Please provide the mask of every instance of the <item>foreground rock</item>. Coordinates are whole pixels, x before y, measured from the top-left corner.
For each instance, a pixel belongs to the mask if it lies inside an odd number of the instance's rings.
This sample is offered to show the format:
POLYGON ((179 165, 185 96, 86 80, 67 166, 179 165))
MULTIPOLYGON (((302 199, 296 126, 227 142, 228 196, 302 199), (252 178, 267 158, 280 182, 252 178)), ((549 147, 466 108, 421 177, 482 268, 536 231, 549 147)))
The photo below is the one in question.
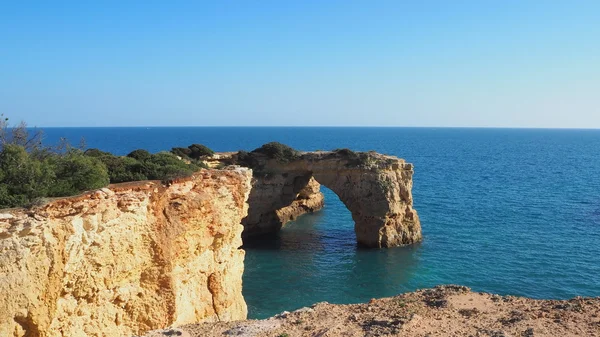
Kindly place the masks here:
POLYGON ((255 171, 255 179, 249 199, 249 215, 243 220, 245 238, 279 231, 286 222, 295 218, 299 215, 320 209, 323 204, 323 197, 319 190, 321 184, 335 192, 351 213, 353 218, 358 243, 370 247, 391 247, 415 243, 422 239, 421 227, 417 213, 413 208, 412 187, 413 166, 402 159, 373 152, 355 152, 348 150, 305 152, 283 160, 254 152, 250 165, 255 171))
POLYGON ((459 286, 442 286, 388 298, 372 300, 368 303, 351 305, 337 305, 322 303, 290 313, 286 313, 264 320, 252 320, 226 323, 186 325, 177 329, 170 329, 148 333, 146 337, 185 336, 197 337, 224 336, 254 337, 265 336, 273 337, 282 336, 294 337, 301 336, 322 337, 345 336, 485 336, 495 337, 512 336, 600 336, 600 298, 578 298, 566 301, 546 300, 536 300, 524 298, 471 292, 468 288, 459 286))
POLYGON ((26 337, 126 336, 168 326, 194 322, 245 319, 247 311, 241 291, 244 253, 241 249, 241 219, 247 215, 247 200, 251 186, 251 171, 243 167, 221 170, 204 170, 192 177, 179 180, 166 187, 158 182, 141 182, 117 185, 76 197, 57 200, 32 211, 20 209, 0 211, 0 336, 26 337))

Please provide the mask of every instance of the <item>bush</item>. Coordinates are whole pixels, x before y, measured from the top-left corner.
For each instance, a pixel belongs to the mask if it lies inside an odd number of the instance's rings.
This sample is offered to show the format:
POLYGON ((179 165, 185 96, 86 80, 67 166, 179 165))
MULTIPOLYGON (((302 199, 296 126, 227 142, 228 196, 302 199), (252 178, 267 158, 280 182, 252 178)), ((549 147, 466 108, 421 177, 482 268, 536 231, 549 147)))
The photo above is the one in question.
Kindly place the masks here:
POLYGON ((145 150, 138 149, 130 153, 125 157, 116 156, 109 153, 105 153, 97 158, 107 166, 111 183, 116 183, 145 180, 160 180, 164 181, 182 177, 189 176, 205 165, 191 164, 181 160, 174 153, 164 152, 152 154, 145 150))
POLYGON ((127 156, 128 157, 135 159, 139 161, 145 161, 149 159, 152 155, 151 153, 146 150, 141 149, 137 149, 129 153, 127 156))
POLYGON ((54 173, 49 165, 45 162, 38 161, 31 158, 23 146, 11 144, 5 144, 0 153, 0 208, 22 206, 37 198, 45 196, 54 180, 54 173))
POLYGON ((104 156, 112 156, 112 154, 111 153, 102 151, 98 149, 92 148, 93 149, 88 149, 84 151, 84 155, 92 157, 96 157, 96 158, 104 156))
POLYGON ((50 160, 55 174, 56 182, 49 188, 47 196, 56 197, 74 195, 83 191, 101 188, 109 184, 109 176, 107 168, 97 157, 85 156, 81 151, 71 151, 63 156, 57 156, 50 160))
POLYGON ((191 175, 201 167, 207 167, 200 162, 196 164, 187 162, 180 159, 173 153, 163 152, 152 154, 145 150, 136 150, 124 157, 115 155, 96 149, 90 149, 85 151, 77 150, 67 146, 63 152, 52 148, 37 147, 28 151, 24 146, 3 142, 0 152, 0 208, 15 207, 34 204, 45 197, 58 197, 74 195, 89 190, 97 189, 112 183, 116 183, 151 179, 166 181, 191 175))
POLYGON ((299 159, 300 155, 298 151, 286 145, 276 142, 271 142, 266 144, 265 144, 251 152, 243 151, 239 151, 234 157, 234 164, 240 165, 246 167, 252 168, 254 177, 261 177, 265 178, 273 174, 265 165, 264 158, 273 159, 281 163, 287 163, 299 159))
POLYGON ((193 159, 198 159, 205 156, 211 157, 210 156, 214 155, 214 151, 207 147, 201 144, 193 144, 188 147, 188 149, 192 152, 187 156, 193 159))
POLYGON ((177 148, 172 148, 171 152, 176 155, 182 158, 189 158, 192 152, 193 151, 188 148, 176 147, 177 148))
POLYGON ((79 151, 70 151, 65 154, 54 154, 41 161, 27 152, 24 147, 15 145, 5 145, 0 155, 0 208, 23 206, 43 197, 56 197, 73 195, 86 190, 101 188, 109 183, 107 168, 99 159, 85 155, 79 151))
POLYGON ((191 175, 199 169, 199 167, 193 164, 189 164, 181 160, 171 153, 167 152, 160 152, 152 155, 143 163, 144 171, 148 179, 157 180, 163 180, 163 181, 177 178, 186 177, 191 175))
POLYGON ((344 149, 337 149, 333 150, 334 153, 345 158, 357 158, 358 156, 359 155, 355 152, 347 148, 342 148, 344 149))
POLYGON ((299 157, 298 151, 286 145, 282 144, 278 142, 271 142, 261 146, 261 147, 254 150, 253 153, 260 153, 265 155, 271 159, 276 159, 277 161, 285 163, 298 159, 299 157))
POLYGON ((188 164, 178 158, 174 154, 167 152, 160 152, 152 155, 144 164, 144 165, 148 179, 159 180, 168 180, 182 177, 189 176, 199 169, 198 165, 188 164))
POLYGON ((237 164, 245 167, 254 168, 258 166, 258 161, 252 153, 248 153, 247 151, 239 151, 237 154, 237 164))
POLYGON ((115 183, 127 182, 132 181, 147 180, 146 170, 141 162, 131 157, 120 157, 109 154, 98 158, 100 159, 107 168, 109 174, 110 182, 115 183))
POLYGON ((349 149, 345 148, 343 149, 336 149, 332 151, 332 155, 340 157, 347 160, 346 167, 351 167, 370 168, 375 165, 379 163, 375 151, 363 152, 355 152, 349 149))

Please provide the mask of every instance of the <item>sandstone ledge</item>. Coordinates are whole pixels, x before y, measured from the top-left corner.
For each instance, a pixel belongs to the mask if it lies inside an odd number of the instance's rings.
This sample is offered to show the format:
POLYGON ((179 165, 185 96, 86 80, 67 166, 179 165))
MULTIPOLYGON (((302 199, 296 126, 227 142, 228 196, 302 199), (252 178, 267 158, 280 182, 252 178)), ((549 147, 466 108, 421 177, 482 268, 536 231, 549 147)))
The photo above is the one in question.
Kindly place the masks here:
POLYGON ((300 336, 321 337, 346 336, 350 337, 369 336, 480 336, 498 337, 519 336, 600 336, 600 298, 577 298, 570 300, 537 300, 519 297, 471 292, 469 288, 458 286, 441 286, 431 289, 426 289, 389 298, 372 300, 368 303, 348 305, 338 305, 321 303, 289 313, 284 313, 265 320, 252 320, 214 324, 208 323, 187 325, 176 329, 170 329, 149 333, 145 337, 186 336, 196 337, 205 336, 273 337, 282 336, 296 337, 300 336))

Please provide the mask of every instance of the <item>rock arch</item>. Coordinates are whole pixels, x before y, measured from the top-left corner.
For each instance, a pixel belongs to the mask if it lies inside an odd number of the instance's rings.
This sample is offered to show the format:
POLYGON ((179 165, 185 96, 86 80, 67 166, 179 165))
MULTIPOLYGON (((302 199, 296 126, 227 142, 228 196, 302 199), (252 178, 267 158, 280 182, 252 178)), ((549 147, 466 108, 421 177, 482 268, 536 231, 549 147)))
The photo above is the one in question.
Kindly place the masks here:
POLYGON ((358 243, 368 247, 391 247, 414 243, 422 239, 420 223, 417 213, 412 207, 412 184, 413 166, 400 158, 373 153, 357 153, 347 150, 331 152, 304 152, 296 159, 286 163, 265 157, 258 167, 249 199, 249 214, 243 221, 245 239, 262 234, 274 233, 280 230, 285 223, 304 213, 315 211, 323 207, 323 196, 319 189, 321 184, 335 192, 351 213, 355 224, 355 231, 358 243))

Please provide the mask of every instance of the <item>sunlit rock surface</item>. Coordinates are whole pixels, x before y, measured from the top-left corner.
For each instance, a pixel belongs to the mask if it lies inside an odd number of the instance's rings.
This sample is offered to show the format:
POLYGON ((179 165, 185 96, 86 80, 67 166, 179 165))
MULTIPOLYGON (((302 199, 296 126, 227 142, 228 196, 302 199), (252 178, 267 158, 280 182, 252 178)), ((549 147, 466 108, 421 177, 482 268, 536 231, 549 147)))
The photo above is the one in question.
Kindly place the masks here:
POLYGON ((358 243, 370 247, 390 247, 414 243, 422 239, 420 222, 417 213, 413 208, 412 187, 413 166, 401 159, 372 152, 367 153, 318 151, 302 153, 298 158, 288 162, 283 162, 265 157, 259 163, 260 169, 256 172, 252 190, 249 199, 249 214, 243 221, 245 237, 276 232, 288 221, 302 214, 320 209, 323 203, 319 184, 326 186, 336 193, 352 214, 358 243))
POLYGON ((251 171, 243 167, 221 170, 203 170, 192 177, 179 180, 167 187, 158 182, 141 182, 115 185, 79 196, 57 200, 34 210, 0 210, 0 336, 20 337, 127 336, 158 328, 195 322, 246 319, 247 309, 241 291, 244 253, 241 249, 241 219, 247 215, 247 200, 251 186, 251 171))

